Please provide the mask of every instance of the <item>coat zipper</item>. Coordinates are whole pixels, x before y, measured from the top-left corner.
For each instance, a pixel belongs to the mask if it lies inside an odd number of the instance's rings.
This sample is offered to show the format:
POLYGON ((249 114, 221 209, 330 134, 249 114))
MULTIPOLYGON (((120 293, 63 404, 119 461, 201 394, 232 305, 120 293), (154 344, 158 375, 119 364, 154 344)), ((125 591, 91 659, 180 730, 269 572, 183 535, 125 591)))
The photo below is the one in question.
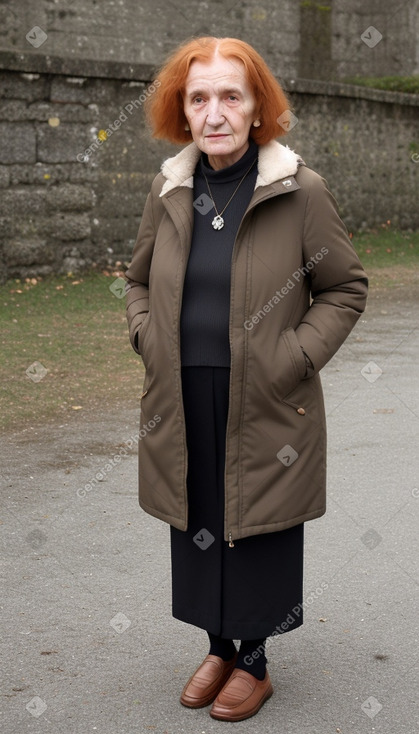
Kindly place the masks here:
MULTIPOLYGON (((247 209, 240 223, 236 234, 235 241, 233 246, 232 261, 234 256, 236 253, 238 237, 240 229, 242 228, 243 222, 248 213, 249 209, 247 209)), ((231 310, 230 308, 229 327, 229 340, 231 349, 232 351, 232 341, 231 336, 232 328, 232 319, 231 310)), ((228 533, 228 542, 229 548, 235 548, 234 543, 231 529, 228 533)), ((230 288, 230 304, 231 302, 231 290, 230 288)), ((225 512, 227 516, 227 510, 225 506, 225 512)), ((252 210, 256 205, 254 203, 252 210)), ((227 423, 228 426, 228 420, 227 423)))
MULTIPOLYGON (((246 216, 259 204, 266 200, 278 195, 277 193, 273 194, 268 194, 264 196, 260 199, 249 206, 244 215, 239 225, 234 244, 233 253, 236 248, 236 245, 240 229, 242 228, 243 222, 246 216)), ((180 315, 182 300, 181 296, 178 305, 178 344, 180 344, 180 315)), ((183 285, 186 272, 187 261, 189 256, 190 250, 189 246, 185 263, 185 268, 183 274, 183 280, 181 286, 181 294, 182 296, 183 285)), ((228 544, 230 548, 234 548, 234 542, 232 537, 232 533, 230 530, 228 533, 228 544)), ((231 313, 230 318, 229 331, 231 334, 231 313)), ((179 231, 178 227, 177 229, 178 233, 179 231)), ((147 392, 146 390, 144 394, 147 392)))

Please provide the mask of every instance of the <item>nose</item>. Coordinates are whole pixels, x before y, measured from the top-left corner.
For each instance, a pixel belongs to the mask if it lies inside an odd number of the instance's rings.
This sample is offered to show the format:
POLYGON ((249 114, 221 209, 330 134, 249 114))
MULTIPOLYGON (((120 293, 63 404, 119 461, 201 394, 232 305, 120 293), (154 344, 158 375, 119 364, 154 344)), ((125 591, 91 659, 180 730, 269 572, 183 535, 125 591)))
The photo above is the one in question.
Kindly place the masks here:
POLYGON ((225 118, 222 113, 222 103, 216 98, 211 98, 208 104, 207 113, 207 124, 213 127, 219 126, 223 123, 225 118))

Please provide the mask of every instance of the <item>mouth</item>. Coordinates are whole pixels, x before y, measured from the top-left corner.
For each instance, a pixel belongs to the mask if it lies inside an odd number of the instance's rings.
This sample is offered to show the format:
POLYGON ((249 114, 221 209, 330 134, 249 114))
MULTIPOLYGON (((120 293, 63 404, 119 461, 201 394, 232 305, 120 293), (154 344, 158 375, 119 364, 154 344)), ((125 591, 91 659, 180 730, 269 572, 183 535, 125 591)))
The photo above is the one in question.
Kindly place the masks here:
POLYGON ((216 139, 220 139, 224 138, 228 136, 228 134, 224 134, 220 133, 221 134, 210 134, 206 136, 207 138, 216 139))

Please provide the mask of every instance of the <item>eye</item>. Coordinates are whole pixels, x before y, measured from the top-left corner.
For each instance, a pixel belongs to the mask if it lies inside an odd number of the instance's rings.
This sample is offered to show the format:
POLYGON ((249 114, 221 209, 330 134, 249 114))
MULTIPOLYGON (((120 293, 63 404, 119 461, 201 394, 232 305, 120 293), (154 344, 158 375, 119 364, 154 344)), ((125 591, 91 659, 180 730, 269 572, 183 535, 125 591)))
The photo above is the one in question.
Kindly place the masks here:
POLYGON ((193 101, 194 104, 200 104, 204 101, 203 97, 199 96, 198 96, 194 98, 193 101))
POLYGON ((228 99, 231 101, 238 101, 238 97, 236 95, 232 94, 228 96, 228 99))

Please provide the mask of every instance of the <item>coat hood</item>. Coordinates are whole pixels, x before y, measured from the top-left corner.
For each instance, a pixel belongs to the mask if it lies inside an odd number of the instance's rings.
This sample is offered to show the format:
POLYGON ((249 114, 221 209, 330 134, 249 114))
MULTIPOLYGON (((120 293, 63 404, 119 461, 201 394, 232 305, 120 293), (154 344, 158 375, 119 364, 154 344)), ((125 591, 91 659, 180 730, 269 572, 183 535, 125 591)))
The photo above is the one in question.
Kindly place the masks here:
MULTIPOLYGON (((289 176, 293 176, 297 173, 298 167, 304 163, 300 156, 289 148, 274 140, 259 147, 258 172, 255 188, 271 184, 276 181, 289 176)), ((175 156, 168 159, 161 166, 162 173, 166 180, 160 193, 160 197, 179 186, 193 188, 193 176, 198 161, 201 155, 201 151, 193 142, 175 156)))

